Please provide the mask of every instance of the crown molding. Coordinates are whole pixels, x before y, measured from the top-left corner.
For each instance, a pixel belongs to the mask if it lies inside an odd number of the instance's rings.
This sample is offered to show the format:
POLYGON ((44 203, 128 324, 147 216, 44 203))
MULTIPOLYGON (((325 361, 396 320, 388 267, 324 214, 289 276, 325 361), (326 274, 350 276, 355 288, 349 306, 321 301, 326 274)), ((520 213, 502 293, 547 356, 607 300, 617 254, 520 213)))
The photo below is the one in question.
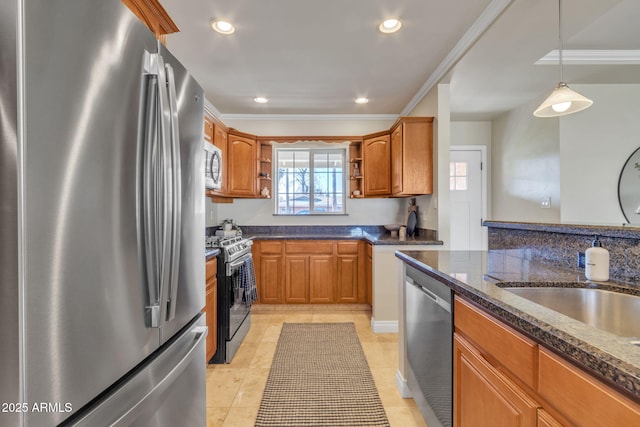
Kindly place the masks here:
POLYGON ((208 100, 205 97, 204 104, 204 108, 207 113, 219 119, 220 120, 222 120, 220 111, 208 100))
POLYGON ((383 114, 320 114, 316 115, 306 114, 223 114, 219 116, 221 120, 250 120, 254 121, 259 120, 282 121, 317 121, 340 120, 347 120, 351 121, 355 120, 370 121, 394 121, 398 119, 399 115, 383 114))
MULTIPOLYGON (((592 65, 613 65, 636 64, 640 64, 640 50, 563 50, 563 64, 592 65)), ((535 62, 535 65, 559 65, 559 52, 556 48, 535 62)))
POLYGON ((425 83, 404 108, 400 114, 402 116, 408 115, 431 89, 446 75, 468 50, 493 23, 506 9, 514 0, 493 0, 465 33, 450 52, 429 77, 425 83))

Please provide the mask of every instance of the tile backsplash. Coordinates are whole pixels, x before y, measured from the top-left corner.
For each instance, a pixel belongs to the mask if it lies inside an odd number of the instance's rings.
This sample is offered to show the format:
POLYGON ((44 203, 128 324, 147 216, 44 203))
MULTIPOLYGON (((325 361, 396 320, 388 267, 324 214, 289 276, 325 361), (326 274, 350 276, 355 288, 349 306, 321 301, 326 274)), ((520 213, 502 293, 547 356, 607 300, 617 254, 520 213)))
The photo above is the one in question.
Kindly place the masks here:
POLYGON ((640 229, 625 227, 522 223, 510 222, 486 221, 485 224, 488 228, 488 247, 490 251, 503 250, 510 256, 535 261, 554 266, 584 272, 584 268, 578 268, 577 263, 578 252, 583 252, 590 247, 595 234, 599 234, 603 245, 610 253, 610 279, 617 281, 640 285, 640 229))

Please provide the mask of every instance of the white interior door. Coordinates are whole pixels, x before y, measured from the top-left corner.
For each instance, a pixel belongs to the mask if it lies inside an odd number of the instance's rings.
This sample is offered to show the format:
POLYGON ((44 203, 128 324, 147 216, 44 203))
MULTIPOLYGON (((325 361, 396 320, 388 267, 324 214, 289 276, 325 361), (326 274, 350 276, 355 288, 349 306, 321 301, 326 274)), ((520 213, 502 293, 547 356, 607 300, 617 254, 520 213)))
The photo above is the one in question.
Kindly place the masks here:
POLYGON ((451 250, 482 250, 487 248, 483 238, 484 232, 482 225, 484 198, 483 192, 484 188, 482 167, 483 161, 483 151, 479 149, 456 149, 452 148, 450 154, 450 186, 451 208, 451 229, 450 233, 451 245, 451 250))

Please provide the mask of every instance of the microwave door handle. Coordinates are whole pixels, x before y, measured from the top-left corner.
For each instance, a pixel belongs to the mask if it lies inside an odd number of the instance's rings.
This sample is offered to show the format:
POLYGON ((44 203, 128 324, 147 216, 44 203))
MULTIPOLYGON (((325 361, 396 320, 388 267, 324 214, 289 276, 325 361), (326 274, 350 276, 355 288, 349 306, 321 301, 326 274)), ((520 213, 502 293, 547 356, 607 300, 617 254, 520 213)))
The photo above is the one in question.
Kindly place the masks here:
POLYGON ((168 306, 167 320, 171 320, 175 318, 179 281, 179 268, 181 248, 182 204, 181 162, 180 153, 179 128, 179 119, 177 103, 176 87, 174 71, 170 64, 165 64, 166 75, 167 79, 170 137, 169 152, 171 170, 170 177, 172 191, 171 214, 170 276, 169 283, 168 306))

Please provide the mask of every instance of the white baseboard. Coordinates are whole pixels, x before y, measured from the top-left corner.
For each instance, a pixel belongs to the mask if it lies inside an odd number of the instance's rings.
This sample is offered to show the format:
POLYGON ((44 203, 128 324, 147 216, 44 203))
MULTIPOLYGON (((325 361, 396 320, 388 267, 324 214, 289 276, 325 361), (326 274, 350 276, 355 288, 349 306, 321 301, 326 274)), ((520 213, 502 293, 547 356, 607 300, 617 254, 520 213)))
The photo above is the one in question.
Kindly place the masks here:
POLYGON ((399 330, 398 325, 398 321, 376 321, 372 316, 371 321, 371 328, 374 333, 398 333, 399 330))
POLYGON ((402 398, 412 398, 412 395, 409 389, 407 384, 407 380, 403 377, 399 370, 396 373, 396 386, 400 393, 402 398))

